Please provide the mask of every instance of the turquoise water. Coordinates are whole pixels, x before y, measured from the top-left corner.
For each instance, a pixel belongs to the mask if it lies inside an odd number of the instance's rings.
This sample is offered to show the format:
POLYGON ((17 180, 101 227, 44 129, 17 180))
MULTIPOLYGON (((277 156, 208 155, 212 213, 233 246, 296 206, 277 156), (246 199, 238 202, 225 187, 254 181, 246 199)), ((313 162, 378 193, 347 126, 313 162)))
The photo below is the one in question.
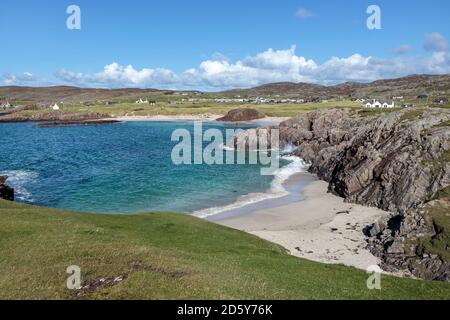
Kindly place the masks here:
MULTIPOLYGON (((5 174, 10 176, 8 184, 15 187, 17 201, 40 205, 88 212, 111 213, 125 213, 151 211, 164 211, 191 212, 207 208, 226 205, 249 193, 264 192, 269 189, 273 176, 260 176, 260 165, 174 165, 171 160, 171 151, 176 142, 171 142, 171 133, 178 128, 185 128, 193 132, 193 122, 122 122, 106 125, 39 128, 33 123, 22 123, 0 124, 1 147, 0 152, 0 175, 5 174)), ((223 130, 228 126, 235 129, 232 125, 213 123, 203 123, 203 129, 216 128, 223 130)), ((243 125, 243 129, 252 127, 243 125)))

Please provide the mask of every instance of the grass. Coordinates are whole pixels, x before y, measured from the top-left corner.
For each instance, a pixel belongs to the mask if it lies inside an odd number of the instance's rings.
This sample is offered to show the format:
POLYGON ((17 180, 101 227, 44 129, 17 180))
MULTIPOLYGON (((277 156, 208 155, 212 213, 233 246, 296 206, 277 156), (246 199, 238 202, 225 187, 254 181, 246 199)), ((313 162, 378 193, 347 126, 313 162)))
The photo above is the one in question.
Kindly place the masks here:
POLYGON ((448 121, 444 121, 437 125, 433 126, 433 128, 439 128, 446 127, 450 127, 450 120, 446 120, 448 121))
POLYGON ((431 160, 427 160, 423 161, 423 164, 426 165, 430 165, 434 173, 441 171, 449 162, 450 164, 450 149, 447 150, 445 150, 438 159, 431 160))
MULTIPOLYGON (((349 101, 334 101, 323 103, 285 104, 266 104, 260 105, 248 104, 207 102, 197 103, 179 102, 174 104, 170 104, 162 101, 153 106, 150 105, 130 103, 116 103, 109 105, 101 104, 97 104, 90 106, 85 106, 73 104, 60 105, 62 113, 82 113, 95 112, 115 117, 128 115, 133 116, 178 115, 187 115, 214 114, 223 115, 232 109, 244 107, 257 109, 268 116, 273 116, 288 117, 315 110, 322 109, 327 109, 336 107, 341 108, 341 107, 360 108, 361 104, 349 101)), ((30 115, 43 112, 43 110, 27 110, 18 112, 18 114, 23 114, 30 115)), ((45 112, 51 112, 51 110, 45 110, 45 112)))
POLYGON ((449 283, 412 280, 383 275, 381 280, 382 290, 368 290, 366 286, 367 274, 363 271, 340 265, 327 265, 309 261, 291 256, 278 246, 245 233, 217 225, 185 215, 148 213, 139 215, 107 215, 74 213, 61 210, 32 206, 4 201, 0 201, 0 299, 268 299, 450 299, 450 287, 449 283), (91 283, 98 278, 122 275, 125 279, 112 287, 100 287, 93 291, 80 296, 65 287, 67 277, 66 268, 72 264, 81 267, 83 283, 91 283))
POLYGON ((431 254, 438 254, 443 261, 450 261, 450 209, 450 186, 439 191, 433 196, 433 200, 437 200, 433 206, 427 211, 427 223, 434 228, 436 235, 432 237, 422 237, 420 240, 420 245, 419 250, 431 254))
POLYGON ((370 108, 366 108, 359 111, 358 114, 363 117, 373 116, 377 116, 382 114, 384 113, 388 113, 401 110, 401 108, 379 108, 374 109, 370 108))
MULTIPOLYGON (((436 231, 434 236, 425 236, 418 239, 417 253, 422 254, 426 253, 430 255, 438 255, 442 261, 450 262, 450 187, 447 187, 433 194, 428 200, 436 200, 427 210, 425 216, 425 220, 426 224, 436 231)), ((422 273, 425 277, 430 276, 425 268, 422 273)))
POLYGON ((407 112, 406 112, 400 117, 400 121, 409 121, 414 120, 422 116, 424 112, 423 110, 412 110, 407 112))

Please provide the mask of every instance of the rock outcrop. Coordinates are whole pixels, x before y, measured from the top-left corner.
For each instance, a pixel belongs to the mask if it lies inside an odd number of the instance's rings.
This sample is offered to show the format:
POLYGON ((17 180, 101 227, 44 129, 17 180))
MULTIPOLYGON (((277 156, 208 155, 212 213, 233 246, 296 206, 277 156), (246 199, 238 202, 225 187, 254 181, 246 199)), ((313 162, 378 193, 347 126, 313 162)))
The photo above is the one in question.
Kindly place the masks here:
MULTIPOLYGON (((329 183, 329 191, 351 202, 380 208, 392 212, 393 216, 389 220, 377 223, 367 228, 369 247, 373 253, 381 258, 386 269, 401 269, 420 277, 427 274, 427 278, 448 280, 449 263, 441 256, 419 253, 417 242, 424 236, 432 237, 437 233, 431 222, 426 223, 426 211, 416 209, 426 204, 437 193, 450 185, 450 110, 442 109, 422 108, 392 111, 336 109, 319 111, 304 114, 281 123, 279 127, 280 142, 281 146, 288 144, 298 147, 293 153, 311 164, 310 171, 329 183), (419 268, 416 262, 420 262, 419 268)), ((228 144, 236 144, 236 140, 228 144)))
MULTIPOLYGON (((450 261, 435 252, 431 252, 424 247, 423 242, 428 240, 433 241, 438 238, 442 238, 441 231, 433 221, 429 221, 431 212, 435 207, 440 205, 438 200, 434 200, 420 205, 418 207, 410 209, 406 214, 401 215, 399 214, 384 218, 367 227, 364 231, 368 238, 368 249, 376 256, 381 257, 381 266, 383 270, 394 272, 400 270, 415 277, 433 280, 450 281, 450 261)), ((450 204, 445 204, 445 210, 450 211, 450 204)), ((445 239, 448 252, 450 247, 448 247, 450 239, 445 239)))
POLYGON ((108 115, 92 112, 88 113, 72 114, 65 113, 58 111, 53 111, 49 112, 45 112, 31 113, 30 114, 20 113, 11 113, 1 116, 0 117, 0 122, 15 122, 38 121, 81 121, 96 120, 100 119, 109 118, 108 115))
POLYGON ((52 127, 67 126, 71 126, 92 125, 103 125, 117 123, 121 121, 108 119, 103 120, 101 119, 99 120, 94 120, 74 121, 61 121, 47 122, 39 123, 38 127, 43 128, 52 127))
POLYGON ((0 176, 0 199, 8 200, 10 201, 14 201, 14 189, 6 185, 5 183, 8 178, 7 176, 0 176))
POLYGON ((450 127, 441 125, 450 119, 450 112, 442 109, 412 110, 405 110, 373 116, 366 116, 364 111, 357 112, 345 109, 313 112, 289 120, 280 124, 280 134, 281 144, 291 143, 299 147, 294 153, 311 163, 310 171, 317 174, 320 178, 328 182, 330 191, 353 202, 376 207, 389 211, 405 212, 405 210, 421 203, 425 197, 450 185, 450 163, 440 160, 450 149, 450 127))
POLYGON ((228 114, 221 118, 217 119, 217 121, 238 122, 245 121, 249 121, 258 119, 262 119, 266 116, 257 110, 249 108, 240 108, 238 109, 234 109, 229 111, 228 114))

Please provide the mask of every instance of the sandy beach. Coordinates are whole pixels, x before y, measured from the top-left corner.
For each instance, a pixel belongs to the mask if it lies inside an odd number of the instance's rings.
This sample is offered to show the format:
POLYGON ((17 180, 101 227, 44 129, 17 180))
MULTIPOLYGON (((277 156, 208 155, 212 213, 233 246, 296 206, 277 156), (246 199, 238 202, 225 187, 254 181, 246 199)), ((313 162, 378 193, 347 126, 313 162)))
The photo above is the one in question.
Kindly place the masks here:
MULTIPOLYGON (((103 120, 131 121, 214 121, 223 116, 224 115, 212 114, 201 114, 197 115, 166 115, 144 116, 125 116, 112 118, 102 119, 103 120)), ((286 120, 291 117, 266 117, 266 118, 249 121, 247 122, 252 123, 257 123, 262 126, 271 125, 277 125, 281 122, 286 120)))
POLYGON ((221 117, 223 115, 207 114, 201 114, 199 115, 165 115, 143 116, 124 116, 112 118, 112 119, 120 121, 213 121, 221 117))
MULTIPOLYGON (((220 224, 247 232, 280 245, 287 249, 292 255, 324 263, 342 264, 364 269, 371 265, 379 264, 379 259, 372 255, 365 247, 365 241, 362 229, 384 215, 388 215, 390 213, 374 208, 366 207, 355 204, 345 203, 343 199, 327 192, 327 182, 315 180, 296 190, 304 195, 302 199, 279 206, 258 209, 245 214, 228 216, 214 221, 220 224)), ((311 175, 303 173, 291 178, 301 180, 307 177, 311 179, 311 175)))

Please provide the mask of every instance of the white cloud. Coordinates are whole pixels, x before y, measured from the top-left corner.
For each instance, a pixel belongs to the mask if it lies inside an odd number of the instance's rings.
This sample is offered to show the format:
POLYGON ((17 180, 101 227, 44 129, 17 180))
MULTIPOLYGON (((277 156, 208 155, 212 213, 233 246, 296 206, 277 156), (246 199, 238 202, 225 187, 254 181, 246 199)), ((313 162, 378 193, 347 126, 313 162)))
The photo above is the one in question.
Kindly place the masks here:
POLYGON ((305 8, 300 7, 296 12, 296 15, 297 17, 302 19, 309 18, 316 16, 316 14, 312 11, 305 8))
POLYGON ((5 85, 25 85, 33 82, 37 80, 37 79, 32 73, 28 72, 22 72, 24 73, 8 74, 4 74, 1 78, 2 80, 5 85))
POLYGON ((60 70, 55 73, 56 77, 64 81, 80 85, 84 85, 88 84, 95 85, 116 87, 121 86, 144 86, 147 84, 160 85, 164 85, 178 82, 180 77, 170 70, 161 68, 154 69, 144 68, 140 70, 135 69, 132 65, 123 66, 114 61, 113 63, 106 65, 102 71, 91 75, 89 74, 78 73, 65 70, 60 70))
POLYGON ((424 45, 425 50, 433 52, 447 51, 449 48, 448 43, 444 36, 441 34, 437 32, 433 32, 426 35, 424 45))
POLYGON ((296 54, 296 46, 287 49, 281 50, 269 49, 253 56, 249 56, 234 62, 224 58, 219 55, 200 63, 198 67, 188 69, 181 73, 176 73, 168 69, 160 68, 153 69, 147 68, 137 69, 131 65, 123 66, 116 62, 106 65, 99 73, 86 74, 62 70, 56 73, 57 78, 67 83, 84 86, 119 87, 150 87, 180 89, 194 88, 204 90, 216 90, 240 87, 249 87, 267 83, 284 81, 332 84, 348 81, 371 81, 386 78, 398 77, 413 74, 437 74, 450 73, 450 51, 435 51, 428 56, 400 57, 389 59, 361 55, 356 53, 347 57, 333 57, 321 64, 315 61, 296 54))
POLYGON ((413 49, 412 48, 410 45, 406 44, 402 45, 399 46, 399 47, 392 49, 392 52, 396 54, 404 54, 409 52, 413 49))

